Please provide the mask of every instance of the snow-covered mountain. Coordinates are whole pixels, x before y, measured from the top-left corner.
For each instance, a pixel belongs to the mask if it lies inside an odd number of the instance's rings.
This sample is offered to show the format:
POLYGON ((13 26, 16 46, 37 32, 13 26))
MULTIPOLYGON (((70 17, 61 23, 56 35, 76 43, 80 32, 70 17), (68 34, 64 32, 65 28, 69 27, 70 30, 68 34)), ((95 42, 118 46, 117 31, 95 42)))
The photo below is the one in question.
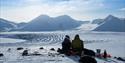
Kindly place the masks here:
POLYGON ((11 22, 7 20, 0 18, 0 31, 10 31, 12 29, 17 28, 17 27, 16 23, 11 22))
POLYGON ((121 20, 120 18, 115 17, 111 15, 109 15, 109 16, 105 18, 103 23, 95 29, 93 30, 98 31, 110 31, 121 32, 125 32, 125 20, 121 20))
POLYGON ((104 21, 104 19, 94 19, 92 22, 92 24, 98 24, 99 25, 103 23, 104 21))
POLYGON ((50 17, 46 15, 41 15, 36 18, 27 23, 16 23, 0 18, 0 31, 49 31, 64 30, 77 30, 75 29, 80 30, 93 30, 94 28, 94 31, 112 31, 121 32, 125 32, 125 18, 118 18, 111 15, 110 15, 104 19, 96 19, 92 21, 92 23, 89 22, 91 21, 78 21, 71 18, 70 16, 64 15, 56 17, 50 17), (94 25, 95 24, 97 25, 94 25))
POLYGON ((70 16, 64 15, 53 18, 54 17, 50 17, 46 15, 42 15, 38 16, 38 17, 34 19, 26 25, 21 29, 18 31, 49 31, 62 30, 68 30, 73 29, 81 25, 82 23, 71 18, 70 16))
POLYGON ((22 22, 17 24, 18 28, 22 28, 23 27, 28 23, 22 22))

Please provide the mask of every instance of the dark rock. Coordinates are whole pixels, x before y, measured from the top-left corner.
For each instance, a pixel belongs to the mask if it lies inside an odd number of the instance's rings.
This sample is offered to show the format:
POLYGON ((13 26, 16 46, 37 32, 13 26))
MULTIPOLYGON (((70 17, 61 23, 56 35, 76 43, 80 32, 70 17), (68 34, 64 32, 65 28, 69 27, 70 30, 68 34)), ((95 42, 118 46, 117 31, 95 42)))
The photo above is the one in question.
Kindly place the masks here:
POLYGON ((28 50, 24 50, 22 54, 22 56, 28 56, 28 50))
POLYGON ((62 49, 58 48, 57 51, 58 53, 62 53, 62 49))
POLYGON ((38 48, 41 49, 45 49, 42 47, 38 48))
POLYGON ((22 50, 23 48, 24 47, 21 47, 17 48, 17 50, 22 50))
POLYGON ((0 57, 4 56, 4 54, 2 53, 0 53, 0 57))
POLYGON ((81 63, 97 63, 97 61, 95 60, 96 59, 90 56, 83 56, 85 57, 81 57, 79 61, 81 63))
POLYGON ((52 51, 55 51, 55 49, 53 48, 49 49, 52 51))
POLYGON ((6 51, 10 52, 11 50, 11 48, 7 48, 9 49, 6 51))
POLYGON ((37 56, 42 55, 38 52, 36 51, 32 54, 31 55, 37 56))
POLYGON ((37 56, 42 55, 40 54, 32 54, 30 55, 37 56))
POLYGON ((95 52, 92 50, 91 50, 84 48, 83 51, 84 49, 84 54, 90 56, 95 56, 95 52))
POLYGON ((125 59, 120 57, 118 57, 117 60, 124 61, 125 61, 125 59))

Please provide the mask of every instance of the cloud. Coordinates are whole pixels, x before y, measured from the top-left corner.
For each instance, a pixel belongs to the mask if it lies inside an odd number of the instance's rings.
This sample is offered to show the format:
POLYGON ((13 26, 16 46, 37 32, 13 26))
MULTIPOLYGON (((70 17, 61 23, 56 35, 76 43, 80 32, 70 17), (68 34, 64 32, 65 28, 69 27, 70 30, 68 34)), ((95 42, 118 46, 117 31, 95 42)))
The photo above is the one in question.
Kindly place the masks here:
POLYGON ((122 8, 118 10, 123 11, 125 12, 125 8, 122 8))
POLYGON ((52 6, 44 4, 41 5, 43 6, 39 5, 34 5, 36 6, 32 5, 34 6, 28 6, 26 7, 13 9, 4 11, 5 10, 1 10, 1 16, 6 17, 8 18, 6 19, 8 19, 19 22, 22 21, 27 21, 27 22, 31 20, 39 15, 44 14, 46 14, 50 16, 57 16, 63 14, 64 14, 69 11, 73 9, 73 7, 68 6, 64 5, 58 6, 52 6))
MULTIPOLYGON (((13 8, 13 7, 9 5, 6 7, 5 5, 4 10, 1 6, 1 15, 0 17, 4 17, 11 20, 18 21, 29 21, 41 14, 46 14, 50 16, 54 16, 65 15, 63 14, 69 15, 74 18, 81 20, 87 19, 85 20, 93 19, 94 17, 97 18, 103 17, 108 14, 111 13, 113 14, 117 12, 114 10, 112 10, 112 6, 105 5, 107 4, 103 2, 106 0, 20 0, 20 1, 24 1, 21 3, 21 2, 20 3, 18 2, 20 5, 21 6, 17 6, 17 4, 12 5, 16 7, 13 8), (23 3, 24 2, 24 5, 23 3)), ((119 9, 123 11, 125 8, 121 8, 123 9, 119 9)), ((123 13, 117 13, 120 15, 123 13)), ((14 1, 13 3, 15 3, 14 1)), ((110 3, 112 3, 111 1, 110 3)), ((119 10, 118 12, 120 12, 119 10)))
POLYGON ((45 14, 49 15, 50 16, 57 16, 66 14, 71 16, 75 18, 76 16, 76 19, 83 19, 83 15, 84 17, 86 14, 87 18, 85 19, 88 19, 88 15, 91 15, 86 13, 91 13, 93 10, 94 9, 98 10, 96 9, 101 6, 103 5, 99 5, 100 1, 86 0, 25 0, 25 4, 26 3, 28 4, 25 6, 15 8, 11 8, 9 9, 6 7, 4 7, 8 9, 1 10, 1 16, 11 20, 20 22, 21 21, 29 21, 38 16, 38 15, 45 14))

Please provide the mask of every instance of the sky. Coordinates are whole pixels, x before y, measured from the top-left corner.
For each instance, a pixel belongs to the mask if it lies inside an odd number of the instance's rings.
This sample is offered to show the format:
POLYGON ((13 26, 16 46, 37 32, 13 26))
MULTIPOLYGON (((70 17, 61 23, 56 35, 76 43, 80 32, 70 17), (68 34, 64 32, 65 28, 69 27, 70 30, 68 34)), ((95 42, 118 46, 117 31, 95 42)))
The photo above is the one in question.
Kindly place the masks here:
POLYGON ((0 18, 2 18, 15 22, 19 23, 20 22, 28 22, 40 15, 47 15, 53 17, 59 16, 62 15, 68 15, 77 20, 83 20, 81 21, 91 20, 99 18, 104 18, 109 15, 113 15, 117 17, 124 18, 125 18, 125 0, 0 0, 0 18))

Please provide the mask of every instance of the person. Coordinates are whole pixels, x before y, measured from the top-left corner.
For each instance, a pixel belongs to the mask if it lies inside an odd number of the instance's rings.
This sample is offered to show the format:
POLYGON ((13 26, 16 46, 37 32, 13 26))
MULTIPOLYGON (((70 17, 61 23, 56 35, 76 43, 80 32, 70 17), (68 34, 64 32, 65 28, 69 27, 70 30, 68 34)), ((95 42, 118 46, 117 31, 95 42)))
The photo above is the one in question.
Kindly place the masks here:
POLYGON ((70 38, 68 35, 66 35, 64 41, 62 43, 62 53, 67 54, 68 54, 71 47, 71 43, 70 38))
POLYGON ((84 46, 83 42, 80 38, 78 34, 76 35, 75 36, 74 40, 72 40, 72 42, 71 46, 73 51, 78 53, 75 54, 80 55, 81 55, 82 51, 83 53, 84 46))

